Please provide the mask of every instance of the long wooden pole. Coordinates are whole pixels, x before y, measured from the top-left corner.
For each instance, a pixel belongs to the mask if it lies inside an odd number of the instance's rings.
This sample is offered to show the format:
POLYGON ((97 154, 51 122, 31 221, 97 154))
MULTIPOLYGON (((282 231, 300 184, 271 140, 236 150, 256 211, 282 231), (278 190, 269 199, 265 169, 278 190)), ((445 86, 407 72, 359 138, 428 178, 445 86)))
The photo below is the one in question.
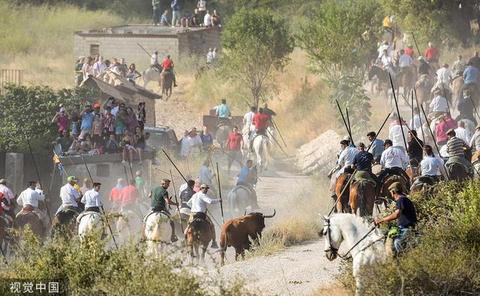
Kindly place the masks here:
POLYGON ((176 189, 174 181, 174 179, 171 169, 170 171, 170 175, 173 188, 175 201, 177 205, 177 209, 180 219, 180 225, 182 233, 184 232, 183 227, 180 211, 180 208, 177 196, 176 189))
POLYGON ((408 146, 407 145, 405 134, 402 125, 402 120, 400 114, 399 108, 398 105, 398 101, 395 92, 393 81, 390 72, 389 74, 389 78, 392 90, 393 97, 395 102, 396 112, 397 110, 397 116, 398 118, 401 131, 403 140, 405 147, 405 152, 408 146))
POLYGON ((176 165, 165 150, 163 148, 161 149, 162 151, 170 162, 174 167, 180 175, 185 182, 189 182, 188 181, 182 173, 178 168, 176 165))
POLYGON ((344 115, 339 103, 337 99, 336 102, 338 109, 340 113, 345 127, 349 135, 350 139, 352 145, 354 145, 354 143, 352 135, 348 127, 347 122, 344 115))
MULTIPOLYGON (((424 132, 423 127, 421 116, 419 113, 419 119, 421 128, 422 137, 424 142, 425 142, 425 136, 424 132)), ((415 96, 416 104, 418 111, 419 112, 420 112, 420 109, 418 100, 416 92, 416 88, 414 87, 413 91, 415 96)))
POLYGON ((225 223, 223 207, 223 201, 222 196, 221 183, 220 179, 219 166, 217 161, 216 163, 217 179, 218 187, 220 202, 221 212, 222 218, 222 222, 225 223))

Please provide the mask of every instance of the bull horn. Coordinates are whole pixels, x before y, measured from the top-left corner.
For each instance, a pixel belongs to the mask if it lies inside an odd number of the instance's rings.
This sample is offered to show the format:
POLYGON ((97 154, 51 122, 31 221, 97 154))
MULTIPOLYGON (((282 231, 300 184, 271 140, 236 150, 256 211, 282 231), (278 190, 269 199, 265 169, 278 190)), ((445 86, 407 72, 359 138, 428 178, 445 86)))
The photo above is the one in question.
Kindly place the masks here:
POLYGON ((276 212, 275 208, 272 215, 267 215, 269 216, 265 215, 264 214, 264 218, 273 218, 275 216, 276 212))

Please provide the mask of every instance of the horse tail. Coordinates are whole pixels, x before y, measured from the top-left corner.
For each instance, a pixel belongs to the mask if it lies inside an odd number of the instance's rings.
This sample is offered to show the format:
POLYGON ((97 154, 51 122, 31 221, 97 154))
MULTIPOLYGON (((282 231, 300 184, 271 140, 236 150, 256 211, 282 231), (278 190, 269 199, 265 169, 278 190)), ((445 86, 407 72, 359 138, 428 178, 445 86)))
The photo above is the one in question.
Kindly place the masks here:
POLYGON ((358 189, 357 191, 359 200, 359 204, 360 216, 363 217, 367 215, 368 215, 366 204, 366 193, 368 182, 363 180, 358 183, 358 189))

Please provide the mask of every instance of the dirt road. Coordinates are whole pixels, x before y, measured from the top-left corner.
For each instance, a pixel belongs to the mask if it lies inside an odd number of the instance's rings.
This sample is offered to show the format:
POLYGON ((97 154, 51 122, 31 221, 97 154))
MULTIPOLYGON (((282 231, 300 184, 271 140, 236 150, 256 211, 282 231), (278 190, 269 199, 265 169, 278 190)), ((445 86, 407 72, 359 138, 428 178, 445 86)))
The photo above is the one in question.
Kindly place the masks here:
MULTIPOLYGON (((270 256, 253 257, 243 261, 235 262, 231 253, 227 254, 228 258, 227 264, 221 268, 221 274, 228 279, 234 279, 240 276, 246 280, 247 287, 254 290, 260 295, 309 295, 321 288, 331 286, 335 281, 334 277, 338 272, 338 261, 328 261, 324 254, 324 243, 323 238, 287 248, 270 256)), ((274 207, 277 211, 277 216, 273 219, 266 222, 268 227, 289 215, 291 207, 295 207, 295 200, 299 194, 310 194, 314 185, 311 177, 298 175, 286 171, 273 168, 262 176, 257 185, 257 191, 260 207, 270 209, 274 207)), ((324 197, 326 208, 329 204, 328 196, 324 197)))

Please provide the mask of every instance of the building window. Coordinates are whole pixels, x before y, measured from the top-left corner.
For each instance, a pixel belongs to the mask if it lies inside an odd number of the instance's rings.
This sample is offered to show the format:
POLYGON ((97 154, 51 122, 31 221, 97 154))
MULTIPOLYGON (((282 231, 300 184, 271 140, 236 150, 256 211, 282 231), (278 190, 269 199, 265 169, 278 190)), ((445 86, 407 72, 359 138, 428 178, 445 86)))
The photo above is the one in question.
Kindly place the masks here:
POLYGON ((95 56, 99 55, 100 51, 99 50, 99 45, 97 44, 91 44, 90 47, 90 56, 95 56))
POLYGON ((97 177, 109 177, 110 175, 110 166, 107 164, 97 164, 96 167, 97 177))

